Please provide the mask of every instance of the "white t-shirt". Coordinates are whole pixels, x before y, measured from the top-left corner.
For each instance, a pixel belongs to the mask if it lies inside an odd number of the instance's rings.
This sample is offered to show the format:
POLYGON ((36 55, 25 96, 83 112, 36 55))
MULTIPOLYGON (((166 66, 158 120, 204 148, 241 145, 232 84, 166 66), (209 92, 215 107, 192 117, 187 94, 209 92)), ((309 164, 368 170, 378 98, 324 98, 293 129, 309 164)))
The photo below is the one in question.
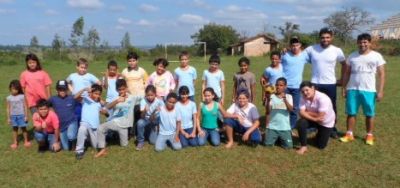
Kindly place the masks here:
POLYGON ((320 44, 315 44, 315 45, 307 47, 305 51, 308 55, 312 65, 312 75, 311 82, 318 84, 336 84, 337 81, 335 71, 335 67, 337 62, 341 62, 345 61, 345 57, 343 51, 339 48, 333 45, 331 45, 326 48, 322 48, 320 44))
POLYGON ((234 103, 228 108, 227 112, 231 114, 236 114, 240 115, 242 121, 240 122, 242 126, 247 127, 245 128, 250 127, 252 126, 254 121, 259 119, 259 114, 257 109, 255 105, 251 103, 247 103, 249 104, 244 108, 240 108, 236 103, 234 103))
POLYGON ((375 75, 378 67, 382 65, 387 64, 386 63, 381 54, 375 51, 371 51, 367 54, 361 54, 357 51, 351 54, 346 62, 347 65, 351 66, 351 72, 349 81, 347 85, 347 89, 363 90, 364 91, 376 92, 376 82, 375 75))
POLYGON ((206 87, 210 87, 213 88, 213 89, 219 99, 220 97, 221 99, 222 95, 221 81, 225 81, 224 74, 221 70, 217 70, 217 71, 212 73, 208 70, 204 70, 202 80, 204 80, 206 83, 206 87))

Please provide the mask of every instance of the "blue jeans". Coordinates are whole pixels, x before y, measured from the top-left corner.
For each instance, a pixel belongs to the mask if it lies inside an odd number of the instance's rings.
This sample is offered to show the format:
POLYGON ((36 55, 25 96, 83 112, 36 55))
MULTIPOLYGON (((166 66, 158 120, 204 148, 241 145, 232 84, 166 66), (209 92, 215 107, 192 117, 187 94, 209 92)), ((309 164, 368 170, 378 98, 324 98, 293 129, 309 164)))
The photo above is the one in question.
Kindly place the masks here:
MULTIPOLYGON (((194 138, 186 138, 184 135, 180 134, 179 135, 180 141, 183 148, 184 148, 188 146, 197 146, 198 144, 197 142, 197 138, 196 137, 194 138)), ((189 129, 184 129, 185 132, 189 134, 191 134, 193 132, 193 128, 187 128, 189 129)))
POLYGON ((158 122, 150 122, 149 120, 145 119, 139 119, 139 121, 137 123, 137 142, 139 143, 143 143, 145 140, 145 133, 148 132, 149 132, 149 136, 148 136, 150 145, 151 144, 155 144, 156 142, 157 136, 157 132, 156 127, 157 129, 158 122), (146 129, 147 128, 149 129, 146 129))
POLYGON ((61 145, 64 151, 65 150, 69 150, 69 141, 72 141, 77 139, 78 128, 78 124, 77 121, 72 121, 68 126, 68 128, 61 132, 60 133, 60 139, 61 145))
POLYGON ((217 146, 220 145, 220 135, 217 129, 213 129, 201 128, 202 130, 205 134, 204 136, 198 136, 198 145, 200 146, 204 146, 206 143, 208 138, 210 138, 211 143, 213 146, 217 146))
MULTIPOLYGON (((228 118, 224 120, 224 124, 233 128, 235 132, 240 133, 238 134, 243 134, 251 127, 245 127, 240 124, 239 121, 236 120, 231 118, 228 118)), ((253 143, 259 144, 261 141, 261 133, 259 129, 257 127, 257 129, 253 131, 250 135, 250 141, 255 142, 253 143)))
POLYGON ((49 134, 45 132, 34 131, 34 136, 37 142, 46 142, 48 144, 49 150, 53 151, 52 147, 55 142, 55 135, 53 134, 49 134))
POLYGON ((164 135, 158 134, 155 145, 155 150, 158 152, 165 150, 165 149, 167 146, 167 142, 169 142, 174 150, 178 150, 182 149, 182 146, 180 142, 176 142, 175 139, 175 134, 169 135, 164 135))
POLYGON ((293 110, 294 111, 290 112, 290 124, 292 129, 294 129, 296 126, 296 124, 298 116, 299 111, 300 93, 300 89, 298 88, 287 88, 286 91, 286 93, 291 95, 293 99, 293 110))

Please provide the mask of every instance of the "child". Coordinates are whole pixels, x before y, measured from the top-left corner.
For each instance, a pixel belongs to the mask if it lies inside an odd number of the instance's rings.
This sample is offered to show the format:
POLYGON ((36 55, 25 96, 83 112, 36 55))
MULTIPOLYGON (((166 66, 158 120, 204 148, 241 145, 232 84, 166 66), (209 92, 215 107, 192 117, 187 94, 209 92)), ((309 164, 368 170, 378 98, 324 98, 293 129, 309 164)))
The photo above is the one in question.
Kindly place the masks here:
POLYGON ((97 129, 100 123, 100 113, 105 114, 108 112, 104 109, 102 109, 102 104, 105 104, 101 100, 102 87, 98 84, 94 84, 89 88, 85 88, 78 92, 75 96, 76 99, 80 99, 83 103, 82 108, 82 118, 80 122, 80 126, 78 130, 77 144, 76 149, 76 159, 79 160, 83 158, 84 152, 84 146, 86 138, 89 136, 91 144, 93 148, 97 148, 97 129), (87 91, 87 94, 83 92, 87 91))
POLYGON ((39 152, 42 153, 47 150, 47 144, 50 151, 56 152, 60 150, 60 144, 59 139, 60 135, 59 124, 59 120, 56 114, 52 111, 50 109, 51 104, 44 99, 40 99, 37 103, 37 112, 34 113, 32 118, 34 127, 34 136, 37 141, 39 146, 38 149, 39 152))
POLYGON ((281 60, 281 56, 280 52, 271 52, 270 58, 271 60, 271 65, 265 69, 263 75, 260 80, 261 85, 264 89, 262 96, 262 101, 263 99, 264 104, 268 104, 270 95, 275 92, 275 90, 274 86, 278 78, 283 77, 283 72, 281 64, 280 65, 281 60))
POLYGON ((157 136, 157 129, 159 122, 159 112, 161 108, 164 104, 162 100, 157 98, 156 95, 156 88, 152 85, 148 85, 145 90, 146 96, 141 100, 140 105, 141 118, 137 123, 137 145, 136 150, 140 151, 141 150, 143 149, 144 145, 145 137, 145 133, 146 127, 150 127, 151 132, 150 130, 149 140, 150 144, 155 144, 157 136))
POLYGON ((352 53, 349 57, 346 63, 346 67, 343 91, 343 94, 346 98, 347 126, 347 132, 345 136, 340 139, 343 142, 348 142, 354 140, 353 131, 359 106, 361 105, 365 116, 366 128, 367 134, 365 138, 365 143, 369 145, 374 145, 374 137, 372 133, 374 127, 375 107, 376 100, 381 101, 383 97, 383 93, 385 80, 385 75, 384 66, 386 63, 381 54, 371 49, 371 36, 366 33, 357 36, 358 51, 352 53), (375 75, 378 71, 379 78, 378 91, 376 88, 376 80, 375 75))
POLYGON ((151 74, 147 82, 148 85, 154 85, 156 88, 157 93, 157 97, 163 100, 165 100, 165 98, 171 91, 172 93, 175 88, 175 81, 170 71, 166 70, 166 69, 169 64, 169 63, 166 59, 162 58, 157 58, 152 64, 156 67, 156 71, 151 74))
POLYGON ((78 102, 75 99, 72 95, 68 95, 68 84, 66 80, 59 80, 56 84, 57 95, 50 98, 49 101, 58 117, 60 122, 60 137, 62 148, 65 150, 72 150, 72 148, 75 148, 78 128, 78 122, 77 118, 75 114, 75 107, 78 102))
MULTIPOLYGON (((116 61, 112 60, 108 62, 107 69, 103 78, 103 88, 107 90, 106 98, 106 102, 107 104, 112 102, 116 99, 117 99, 119 95, 116 88, 116 82, 118 78, 119 80, 118 66, 116 61)), ((112 110, 113 109, 109 109, 108 113, 113 115, 112 110)), ((111 116, 107 119, 111 118, 111 116)))
POLYGON ((189 54, 187 51, 183 51, 179 56, 180 63, 180 67, 178 67, 174 70, 175 74, 176 85, 178 85, 178 90, 183 86, 187 86, 189 89, 189 99, 193 101, 194 101, 195 93, 195 82, 197 78, 197 72, 195 68, 189 65, 189 54))
POLYGON ((207 88, 203 90, 203 95, 204 101, 199 104, 198 111, 197 121, 198 139, 198 144, 201 146, 205 145, 208 138, 210 138, 211 144, 214 146, 220 146, 220 135, 218 129, 218 118, 219 112, 226 115, 225 111, 220 103, 216 102, 216 94, 212 88, 207 88))
POLYGON ((147 81, 148 77, 148 75, 146 71, 142 68, 138 66, 139 60, 139 56, 134 52, 130 52, 127 56, 128 67, 123 70, 121 74, 127 82, 130 95, 144 97, 145 93, 145 85, 147 81))
POLYGON ((47 99, 51 96, 50 87, 52 82, 48 74, 42 69, 41 64, 38 58, 35 54, 28 54, 25 58, 26 66, 26 70, 20 74, 20 82, 24 93, 28 108, 29 108, 32 115, 36 110, 36 102, 40 99, 47 99))
POLYGON ((9 89, 11 94, 7 98, 7 121, 9 125, 12 125, 13 131, 13 143, 10 145, 11 149, 16 149, 18 146, 18 129, 19 127, 22 131, 24 139, 24 145, 25 147, 29 147, 31 146, 31 142, 29 140, 27 130, 26 128, 28 119, 28 111, 27 106, 25 102, 25 99, 20 82, 17 80, 12 80, 9 85, 9 89))
POLYGON ((224 101, 225 91, 225 82, 224 73, 219 69, 220 61, 220 57, 217 55, 212 55, 209 60, 209 64, 210 66, 208 70, 204 70, 202 80, 203 80, 202 85, 202 90, 203 94, 206 88, 210 87, 214 90, 216 94, 217 100, 218 101, 223 105, 224 101))
POLYGON ((226 130, 226 134, 228 139, 227 145, 226 143, 225 147, 230 149, 233 145, 233 132, 234 130, 242 135, 242 141, 246 142, 250 140, 252 145, 255 146, 261 141, 261 134, 259 130, 259 114, 257 109, 255 105, 249 102, 249 94, 247 90, 239 91, 236 104, 235 102, 228 108, 227 113, 228 114, 223 116, 226 118, 224 122, 226 130))
MULTIPOLYGON (((72 95, 75 95, 80 91, 85 88, 87 88, 94 84, 99 84, 100 86, 100 82, 97 77, 90 73, 87 73, 88 65, 88 61, 84 58, 78 58, 80 59, 76 62, 76 66, 77 72, 75 73, 70 74, 66 79, 69 84, 69 89, 72 93, 72 95)), ((75 108, 75 113, 79 123, 81 119, 82 108, 82 104, 78 103, 75 108)))
POLYGON ((271 95, 270 102, 268 106, 270 114, 270 120, 267 125, 266 134, 265 132, 266 137, 264 141, 264 145, 269 146, 273 146, 278 138, 281 140, 282 146, 286 149, 293 148, 293 144, 292 140, 290 120, 290 112, 293 111, 293 100, 291 95, 285 93, 287 86, 287 82, 285 78, 282 77, 277 79, 275 87, 276 87, 276 93, 271 95))
POLYGON ((156 141, 155 146, 155 150, 158 152, 162 151, 167 147, 167 143, 168 141, 174 150, 179 150, 183 147, 182 146, 179 139, 179 132, 181 129, 181 118, 180 113, 177 113, 177 111, 175 107, 175 103, 176 103, 178 98, 177 94, 176 94, 172 92, 168 94, 166 98, 166 102, 165 106, 161 107, 160 114, 160 121, 159 132, 156 141))
POLYGON ((197 124, 196 126, 197 111, 196 104, 192 101, 189 98, 189 94, 190 92, 188 87, 187 86, 183 86, 179 88, 179 92, 180 100, 176 105, 176 107, 181 116, 182 120, 180 133, 179 136, 181 143, 183 148, 189 146, 197 146, 196 130, 197 124))
POLYGON ((110 130, 118 132, 119 137, 121 146, 126 147, 128 144, 128 127, 132 127, 134 116, 133 111, 134 105, 139 98, 138 96, 134 97, 128 93, 127 85, 126 81, 122 79, 118 79, 116 82, 116 88, 118 91, 119 97, 112 102, 106 105, 108 109, 113 109, 113 113, 110 117, 110 120, 100 125, 97 136, 98 146, 99 152, 94 157, 99 157, 103 156, 107 154, 105 146, 106 146, 106 135, 110 130))
POLYGON ((249 72, 248 69, 250 64, 250 60, 246 57, 243 57, 239 59, 238 64, 240 68, 240 72, 238 72, 234 75, 233 80, 234 81, 232 97, 232 103, 233 101, 234 103, 238 93, 236 92, 243 90, 247 90, 250 94, 250 102, 255 102, 255 84, 256 86, 255 75, 251 72, 249 72))

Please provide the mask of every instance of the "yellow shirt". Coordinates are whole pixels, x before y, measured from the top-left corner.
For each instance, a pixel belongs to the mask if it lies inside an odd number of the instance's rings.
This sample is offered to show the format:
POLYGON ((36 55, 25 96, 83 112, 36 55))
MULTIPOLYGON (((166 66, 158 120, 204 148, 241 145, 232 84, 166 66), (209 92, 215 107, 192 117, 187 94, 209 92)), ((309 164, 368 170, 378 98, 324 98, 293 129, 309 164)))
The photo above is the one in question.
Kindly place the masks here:
POLYGON ((127 82, 129 93, 134 96, 145 96, 145 85, 147 81, 148 77, 148 75, 146 71, 142 68, 140 67, 136 70, 133 69, 129 71, 128 68, 125 68, 122 72, 122 74, 124 78, 127 82))

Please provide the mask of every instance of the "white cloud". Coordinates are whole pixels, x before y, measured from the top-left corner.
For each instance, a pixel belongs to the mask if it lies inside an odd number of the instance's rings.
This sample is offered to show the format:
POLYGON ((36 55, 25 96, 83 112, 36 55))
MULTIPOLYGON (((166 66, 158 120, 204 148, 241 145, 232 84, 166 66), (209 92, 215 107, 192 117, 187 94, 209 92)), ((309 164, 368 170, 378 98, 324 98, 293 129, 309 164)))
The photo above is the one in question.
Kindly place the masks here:
POLYGON ((118 19, 117 21, 119 25, 128 25, 132 23, 133 22, 129 19, 125 18, 118 18, 118 19))
POLYGON ((67 0, 67 4, 71 7, 75 8, 90 9, 97 9, 101 8, 104 4, 101 0, 67 0))
POLYGON ((295 15, 288 15, 286 16, 281 16, 280 18, 283 20, 295 20, 299 18, 295 15))
POLYGON ((151 22, 147 21, 149 20, 142 19, 138 21, 137 24, 137 25, 142 26, 151 26, 152 25, 151 22))
POLYGON ((126 9, 126 7, 122 5, 113 5, 109 8, 111 11, 118 12, 125 11, 126 9))
POLYGON ((182 14, 178 19, 179 22, 181 23, 188 24, 199 25, 204 24, 208 22, 209 22, 209 21, 198 15, 190 14, 182 14))
POLYGON ((16 10, 14 9, 0 9, 0 14, 12 14, 16 12, 16 10))
POLYGON ((241 20, 263 20, 267 19, 267 15, 262 12, 249 7, 240 7, 236 5, 230 5, 222 9, 218 10, 216 13, 216 17, 224 19, 241 20))
POLYGON ((155 6, 148 4, 142 4, 139 6, 139 10, 143 11, 144 12, 154 12, 159 10, 159 8, 155 6))
POLYGON ((57 15, 60 13, 57 11, 52 9, 48 9, 45 11, 45 15, 57 15))

